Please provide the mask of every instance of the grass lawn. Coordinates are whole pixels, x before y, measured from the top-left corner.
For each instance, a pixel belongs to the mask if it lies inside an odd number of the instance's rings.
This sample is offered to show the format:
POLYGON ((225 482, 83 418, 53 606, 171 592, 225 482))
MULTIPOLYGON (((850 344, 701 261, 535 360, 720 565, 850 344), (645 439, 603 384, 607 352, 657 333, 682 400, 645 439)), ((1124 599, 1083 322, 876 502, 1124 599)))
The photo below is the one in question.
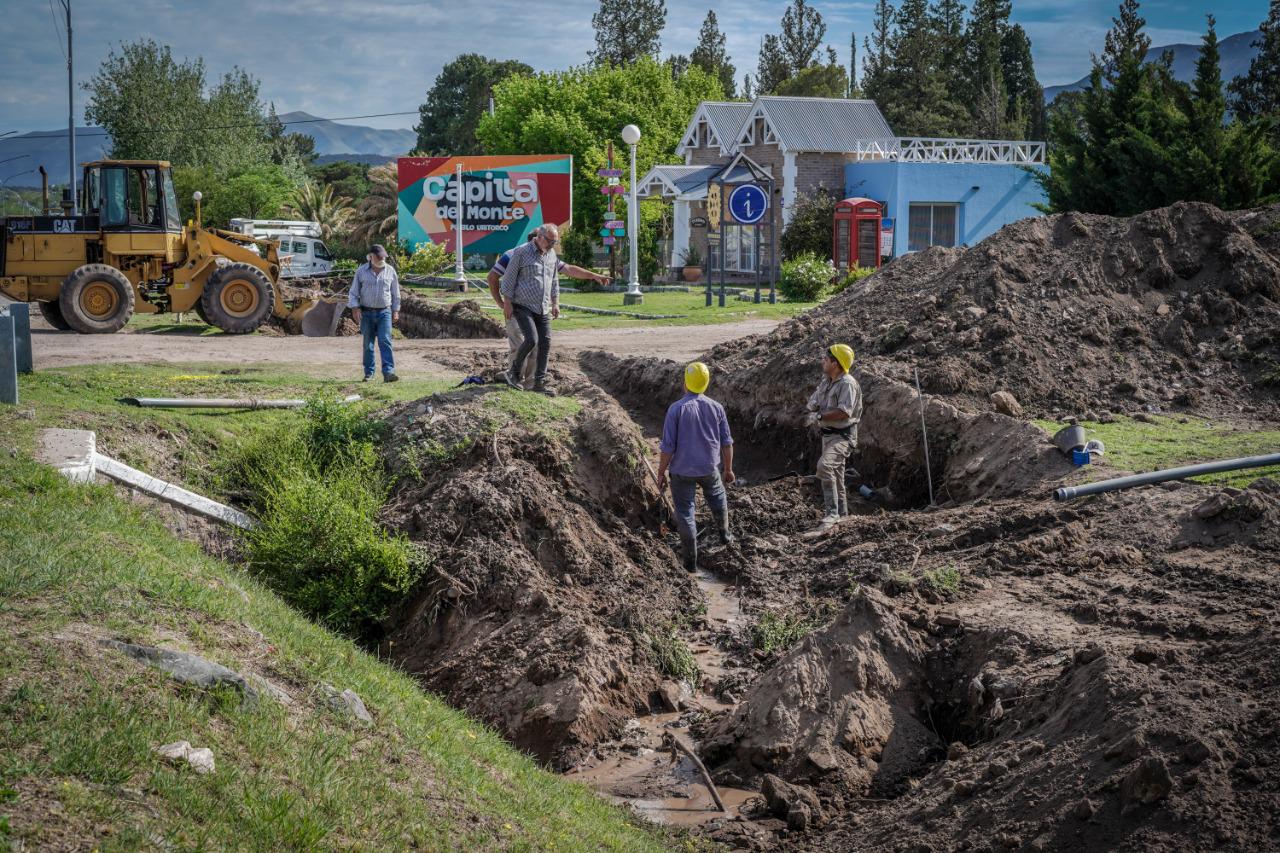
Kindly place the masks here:
MULTIPOLYGON (((1146 423, 1122 417, 1109 424, 1082 422, 1090 439, 1101 439, 1106 449, 1104 459, 1109 467, 1118 471, 1142 473, 1196 463, 1280 452, 1280 430, 1268 429, 1258 430, 1240 429, 1224 423, 1191 418, 1183 425, 1176 416, 1154 416, 1155 423, 1146 423)), ((1194 478, 1194 482, 1244 487, 1262 476, 1280 476, 1280 466, 1214 474, 1194 478)), ((1053 421, 1035 421, 1051 435, 1063 426, 1053 421)))
MULTIPOLYGON (((619 327, 705 325, 760 319, 787 319, 815 307, 818 303, 790 303, 781 301, 772 305, 767 302, 767 290, 763 292, 761 304, 740 301, 731 294, 727 294, 725 307, 720 309, 716 293, 711 307, 705 306, 705 291, 698 290, 690 293, 666 292, 645 294, 642 305, 625 306, 623 293, 564 293, 561 298, 562 312, 554 327, 562 330, 619 327), (676 318, 654 319, 592 314, 572 310, 573 305, 651 315, 685 315, 676 318)), ((485 308, 492 306, 495 316, 499 313, 486 291, 464 295, 423 288, 419 292, 428 298, 450 302, 465 298, 477 299, 485 308)))
MULTIPOLYGON (((0 816, 0 849, 405 849, 673 849, 686 842, 645 828, 583 788, 543 771, 493 732, 420 690, 411 678, 309 621, 237 567, 214 559, 169 533, 146 509, 103 485, 72 485, 27 456, 39 427, 55 425, 99 429, 142 456, 131 461, 153 471, 164 454, 187 456, 178 467, 194 478, 211 463, 217 445, 275 429, 298 412, 149 411, 118 405, 116 396, 200 395, 276 397, 347 393, 352 387, 292 373, 188 366, 129 366, 53 369, 21 379, 22 406, 0 408, 0 514, 0 816), (237 693, 203 693, 180 688, 167 678, 99 644, 104 637, 188 650, 246 674, 266 677, 289 693, 292 703, 241 704, 237 693), (213 749, 218 769, 205 777, 160 759, 151 748, 178 740, 213 749), (375 718, 363 725, 327 708, 320 689, 323 683, 358 692, 375 718)), ((392 386, 353 386, 380 404, 441 390, 448 382, 407 380, 392 386)), ((535 418, 516 399, 493 403, 535 418)))

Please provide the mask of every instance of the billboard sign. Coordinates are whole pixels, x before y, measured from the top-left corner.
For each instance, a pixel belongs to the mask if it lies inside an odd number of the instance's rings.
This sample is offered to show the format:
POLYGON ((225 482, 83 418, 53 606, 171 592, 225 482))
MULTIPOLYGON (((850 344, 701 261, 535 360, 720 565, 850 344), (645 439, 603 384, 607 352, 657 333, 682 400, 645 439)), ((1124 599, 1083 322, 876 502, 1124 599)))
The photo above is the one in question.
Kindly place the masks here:
POLYGON ((515 155, 511 156, 416 157, 398 158, 398 238, 413 248, 428 242, 441 244, 452 251, 456 244, 455 226, 460 203, 462 208, 464 254, 499 254, 523 244, 533 229, 550 222, 565 230, 572 220, 572 157, 568 155, 515 155), (461 194, 457 183, 457 166, 464 168, 461 194))

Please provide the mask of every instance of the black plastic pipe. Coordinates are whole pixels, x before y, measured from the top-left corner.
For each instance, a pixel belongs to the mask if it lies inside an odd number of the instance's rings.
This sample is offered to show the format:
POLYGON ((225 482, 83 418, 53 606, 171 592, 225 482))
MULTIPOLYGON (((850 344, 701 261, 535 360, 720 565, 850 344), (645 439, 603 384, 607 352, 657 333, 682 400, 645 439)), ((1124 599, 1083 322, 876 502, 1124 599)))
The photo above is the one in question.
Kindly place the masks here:
POLYGON ((1060 501, 1139 486, 1219 472, 1261 467, 1280 464, 1280 452, 1266 455, 1232 459, 1186 466, 1107 480, 1074 487, 1062 487, 1055 490, 1054 497, 1060 501))

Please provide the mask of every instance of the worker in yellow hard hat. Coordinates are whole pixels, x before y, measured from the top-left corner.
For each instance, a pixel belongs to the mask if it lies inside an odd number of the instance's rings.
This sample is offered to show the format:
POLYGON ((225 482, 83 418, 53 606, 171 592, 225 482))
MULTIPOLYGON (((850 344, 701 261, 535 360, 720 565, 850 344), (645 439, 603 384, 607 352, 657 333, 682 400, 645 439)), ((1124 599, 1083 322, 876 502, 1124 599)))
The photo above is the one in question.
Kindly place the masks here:
POLYGON ((684 371, 685 394, 667 409, 660 446, 660 459, 657 477, 659 492, 666 488, 669 479, 674 505, 675 521, 680 538, 683 566, 690 572, 695 571, 697 562, 697 530, 695 516, 696 493, 699 487, 715 521, 721 544, 729 544, 735 540, 730 530, 725 484, 734 482, 733 461, 733 443, 723 405, 704 395, 710 383, 710 370, 703 362, 691 362, 684 371))
POLYGON ((822 365, 824 377, 808 400, 805 424, 820 430, 822 450, 817 466, 817 477, 823 492, 824 514, 813 534, 826 533, 848 510, 845 482, 845 466, 857 443, 857 427, 863 413, 863 401, 861 387, 850 373, 855 354, 849 345, 838 343, 830 346, 823 354, 822 365))

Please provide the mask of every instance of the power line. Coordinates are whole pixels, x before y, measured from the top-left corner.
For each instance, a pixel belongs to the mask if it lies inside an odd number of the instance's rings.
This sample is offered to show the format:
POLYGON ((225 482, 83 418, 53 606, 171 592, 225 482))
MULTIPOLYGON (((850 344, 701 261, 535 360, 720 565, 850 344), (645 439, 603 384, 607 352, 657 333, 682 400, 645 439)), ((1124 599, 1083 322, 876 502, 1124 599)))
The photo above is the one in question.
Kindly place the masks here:
POLYGON ((55 29, 55 37, 64 61, 67 59, 65 48, 63 44, 63 39, 56 13, 53 7, 53 0, 49 0, 49 8, 51 15, 52 23, 55 29))
MULTIPOLYGON (((257 128, 267 126, 266 120, 261 122, 215 126, 195 126, 183 128, 148 128, 127 132, 130 137, 171 133, 257 128)), ((327 118, 314 118, 279 122, 284 126, 302 124, 388 117, 419 115, 419 110, 410 111, 327 118)), ((0 139, 0 143, 14 141, 47 138, 66 138, 65 132, 42 134, 31 134, 0 139)), ((98 136, 110 136, 108 131, 101 129, 89 132, 77 132, 77 137, 98 136)))

